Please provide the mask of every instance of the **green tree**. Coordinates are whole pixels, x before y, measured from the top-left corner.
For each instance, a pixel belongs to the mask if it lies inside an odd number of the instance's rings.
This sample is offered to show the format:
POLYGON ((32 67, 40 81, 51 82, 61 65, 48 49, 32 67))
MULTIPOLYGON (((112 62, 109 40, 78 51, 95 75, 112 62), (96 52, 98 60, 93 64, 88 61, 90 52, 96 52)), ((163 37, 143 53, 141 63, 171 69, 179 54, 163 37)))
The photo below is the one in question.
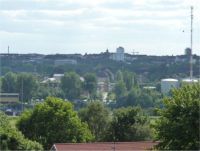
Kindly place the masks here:
POLYGON ((123 79, 123 75, 121 71, 122 70, 118 70, 116 73, 116 81, 122 81, 123 79))
POLYGON ((1 92, 2 91, 8 93, 13 93, 17 92, 17 75, 15 73, 9 72, 2 78, 1 92))
POLYGON ((7 116, 1 112, 0 113, 0 150, 34 150, 38 151, 39 150, 43 150, 43 149, 42 145, 34 141, 31 141, 25 138, 23 134, 16 129, 11 126, 9 122, 9 120, 7 116))
POLYGON ((151 133, 150 129, 147 124, 148 119, 147 118, 142 112, 140 108, 137 108, 130 107, 126 108, 121 108, 114 111, 113 119, 111 123, 110 130, 108 131, 107 138, 110 141, 129 141, 144 140, 149 139, 150 136, 151 138, 151 133))
POLYGON ((34 92, 34 96, 32 96, 36 99, 44 99, 49 96, 55 97, 64 98, 64 94, 61 88, 59 87, 52 87, 48 85, 40 85, 37 90, 37 91, 34 92))
POLYGON ((61 87, 65 95, 65 97, 69 98, 67 99, 72 99, 79 98, 81 93, 82 84, 80 78, 80 76, 74 72, 68 72, 70 73, 65 73, 64 77, 61 78, 61 87))
POLYGON ((19 75, 18 73, 17 80, 17 89, 20 94, 20 100, 27 101, 28 101, 32 98, 34 93, 37 89, 38 85, 38 82, 36 77, 29 73, 20 73, 19 75))
POLYGON ((154 106, 153 97, 148 93, 143 91, 143 94, 142 92, 137 101, 137 104, 144 108, 153 107, 154 106))
POLYGON ((126 85, 127 90, 130 91, 131 89, 134 85, 134 77, 133 73, 128 71, 124 71, 123 74, 123 80, 126 85))
POLYGON ((105 137, 106 132, 108 128, 110 122, 109 115, 110 117, 108 108, 105 107, 102 103, 98 101, 94 101, 94 102, 89 103, 86 108, 81 109, 79 112, 79 117, 83 120, 81 121, 87 122, 88 125, 92 133, 95 137, 95 141, 102 141, 105 137))
POLYGON ((22 132, 26 137, 39 142, 46 148, 44 149, 49 149, 52 145, 52 144, 56 142, 57 143, 72 142, 74 143, 79 142, 86 142, 92 140, 93 137, 91 133, 88 128, 87 124, 82 122, 79 118, 77 114, 73 109, 73 107, 71 103, 70 102, 66 102, 61 99, 50 97, 49 97, 44 101, 46 102, 36 105, 33 111, 25 111, 21 116, 17 124, 17 126, 22 132))
POLYGON ((137 105, 137 102, 140 94, 140 90, 136 88, 132 88, 130 92, 129 91, 125 104, 126 102, 125 106, 132 106, 137 105))
POLYGON ((89 92, 90 95, 95 95, 96 94, 97 86, 97 79, 95 74, 91 73, 87 73, 84 77, 84 89, 89 92))
POLYGON ((200 112, 200 84, 195 84, 197 85, 187 85, 179 89, 173 91, 173 93, 172 97, 163 99, 165 105, 164 109, 158 111, 160 111, 161 118, 156 123, 155 127, 157 131, 157 138, 160 142, 161 141, 157 147, 158 149, 169 150, 199 150, 200 148, 200 143, 199 128, 200 122, 199 124, 200 112))
POLYGON ((120 81, 115 85, 114 92, 116 96, 117 101, 118 100, 122 97, 126 95, 126 91, 127 92, 125 83, 122 81, 120 81))

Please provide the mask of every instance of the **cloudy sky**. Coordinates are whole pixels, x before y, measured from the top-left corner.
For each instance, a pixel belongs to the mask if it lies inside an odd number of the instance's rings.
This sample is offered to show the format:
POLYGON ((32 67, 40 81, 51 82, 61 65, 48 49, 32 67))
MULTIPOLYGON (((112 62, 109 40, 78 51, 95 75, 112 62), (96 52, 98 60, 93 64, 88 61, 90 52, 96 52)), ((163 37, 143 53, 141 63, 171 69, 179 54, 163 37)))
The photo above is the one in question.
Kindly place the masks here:
POLYGON ((7 52, 7 47, 9 44, 11 53, 42 53, 46 54, 65 53, 98 53, 104 51, 108 48, 113 53, 118 46, 123 46, 126 52, 131 53, 134 51, 141 54, 158 55, 171 55, 182 54, 185 48, 190 46, 190 6, 194 5, 194 53, 200 54, 200 7, 199 0, 0 0, 0 52, 7 52))

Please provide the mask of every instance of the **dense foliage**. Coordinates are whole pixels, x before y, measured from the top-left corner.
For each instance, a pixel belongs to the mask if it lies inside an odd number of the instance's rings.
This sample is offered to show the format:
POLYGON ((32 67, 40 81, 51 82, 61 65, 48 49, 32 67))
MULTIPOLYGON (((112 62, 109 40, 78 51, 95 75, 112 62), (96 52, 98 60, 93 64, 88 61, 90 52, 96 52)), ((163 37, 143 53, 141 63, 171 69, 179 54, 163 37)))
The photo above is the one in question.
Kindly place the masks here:
POLYGON ((146 140, 150 138, 151 137, 151 133, 150 129, 148 125, 149 120, 148 119, 142 112, 140 108, 139 108, 127 107, 129 108, 124 108, 116 109, 114 112, 112 121, 108 132, 107 133, 107 138, 105 138, 109 141, 129 141, 146 140))
POLYGON ((90 95, 90 97, 95 95, 97 90, 97 79, 95 74, 91 73, 88 73, 84 75, 84 83, 83 87, 85 91, 87 91, 90 95))
POLYGON ((0 150, 34 150, 38 151, 39 150, 43 150, 43 149, 42 145, 34 141, 31 141, 25 138, 23 134, 16 129, 11 126, 9 122, 9 120, 7 116, 1 112, 0 113, 0 150))
POLYGON ((11 72, 9 72, 2 78, 2 82, 1 89, 3 90, 0 90, 8 93, 12 93, 17 92, 17 87, 16 89, 17 81, 17 75, 11 72))
POLYGON ((81 93, 82 88, 82 84, 80 78, 80 76, 74 72, 68 72, 70 73, 65 73, 64 77, 62 77, 61 82, 61 87, 64 93, 66 98, 71 99, 79 98, 81 93))
POLYGON ((36 78, 36 77, 29 73, 21 73, 17 74, 10 72, 8 72, 2 79, 2 81, 1 92, 10 93, 19 93, 20 95, 20 100, 26 101, 30 100, 33 96, 35 91, 37 90, 38 86, 38 82, 36 78))
MULTIPOLYGON (((98 99, 102 100, 106 96, 101 92, 97 91, 97 76, 93 73, 88 73, 83 75, 84 79, 78 74, 74 72, 66 72, 59 82, 58 80, 51 83, 51 81, 43 82, 43 77, 41 77, 27 73, 21 73, 15 74, 17 73, 8 72, 5 76, 1 78, 1 92, 19 93, 20 95, 19 99, 25 101, 29 102, 33 99, 35 101, 38 99, 43 100, 49 96, 58 97, 64 99, 68 99, 72 101, 77 100, 81 100, 85 99, 90 100, 98 99)), ((110 88, 106 99, 113 102, 109 107, 116 108, 130 106, 135 106, 139 105, 143 108, 149 108, 157 106, 161 106, 160 99, 162 96, 158 91, 154 90, 145 90, 139 86, 134 73, 124 70, 125 71, 118 70, 115 76, 115 78, 111 80, 116 83, 112 91, 110 88)), ((80 105, 75 104, 78 109, 80 105)))
POLYGON ((161 118, 160 119, 157 123, 155 127, 157 131, 157 139, 162 142, 157 146, 158 149, 171 150, 199 150, 200 148, 200 143, 199 128, 200 122, 199 124, 200 114, 200 84, 195 84, 197 85, 187 85, 183 87, 178 90, 174 90, 171 98, 165 98, 164 100, 165 108, 161 110, 160 111, 161 118))
POLYGON ((22 114, 18 122, 17 126, 22 132, 25 136, 33 140, 35 140, 41 143, 46 148, 44 149, 48 149, 54 144, 52 143, 74 142, 72 143, 81 142, 85 142, 90 141, 94 138, 93 137, 88 128, 87 124, 83 123, 79 118, 76 112, 74 110, 73 112, 73 107, 71 103, 70 102, 66 102, 60 99, 51 97, 49 97, 44 101, 46 102, 36 105, 33 111, 27 111, 22 114))
MULTIPOLYGON (((126 62, 120 62, 109 59, 109 56, 113 54, 106 52, 105 53, 90 55, 85 54, 85 55, 58 54, 52 55, 38 55, 32 56, 32 54, 25 54, 23 55, 13 54, 2 56, 0 56, 1 64, 1 75, 5 75, 8 71, 17 72, 29 72, 34 73, 36 72, 41 75, 50 75, 54 73, 62 73, 67 72, 74 71, 80 74, 84 74, 88 72, 93 72, 97 73, 100 70, 105 69, 109 69, 112 73, 116 73, 118 69, 122 70, 124 69, 130 71, 134 71, 137 75, 141 75, 145 78, 147 78, 146 81, 154 81, 162 78, 171 76, 173 77, 178 75, 182 77, 186 76, 186 71, 189 71, 188 59, 187 56, 181 55, 183 56, 162 56, 132 55, 127 55, 133 59, 126 62), (73 59, 77 60, 78 64, 74 65, 70 64, 61 65, 59 66, 55 66, 54 61, 60 59, 73 59), (184 58, 184 61, 176 61, 176 58, 180 57, 180 59, 184 58)), ((194 76, 199 76, 199 56, 195 55, 192 57, 197 60, 193 67, 194 71, 194 76)))
POLYGON ((35 91, 37 90, 38 86, 38 82, 36 78, 36 77, 29 73, 21 73, 17 75, 17 89, 20 94, 20 100, 27 101, 29 101, 32 97, 33 96, 35 91))
POLYGON ((107 131, 111 120, 110 113, 109 109, 105 107, 103 103, 98 101, 93 101, 95 102, 90 102, 86 107, 81 109, 79 112, 79 116, 82 120, 83 121, 87 123, 92 133, 95 137, 95 141, 103 141, 104 137, 105 138, 106 131, 107 131))

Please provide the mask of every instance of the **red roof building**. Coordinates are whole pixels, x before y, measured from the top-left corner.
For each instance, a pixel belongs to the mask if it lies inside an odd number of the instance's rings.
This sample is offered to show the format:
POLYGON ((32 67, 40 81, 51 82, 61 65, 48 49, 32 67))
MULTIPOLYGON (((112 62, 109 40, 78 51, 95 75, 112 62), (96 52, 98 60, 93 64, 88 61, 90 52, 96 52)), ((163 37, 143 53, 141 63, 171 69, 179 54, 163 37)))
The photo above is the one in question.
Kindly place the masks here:
POLYGON ((157 142, 147 141, 143 141, 141 142, 107 142, 89 143, 57 143, 52 146, 51 151, 126 151, 143 150, 150 150, 154 145, 158 144, 157 142))

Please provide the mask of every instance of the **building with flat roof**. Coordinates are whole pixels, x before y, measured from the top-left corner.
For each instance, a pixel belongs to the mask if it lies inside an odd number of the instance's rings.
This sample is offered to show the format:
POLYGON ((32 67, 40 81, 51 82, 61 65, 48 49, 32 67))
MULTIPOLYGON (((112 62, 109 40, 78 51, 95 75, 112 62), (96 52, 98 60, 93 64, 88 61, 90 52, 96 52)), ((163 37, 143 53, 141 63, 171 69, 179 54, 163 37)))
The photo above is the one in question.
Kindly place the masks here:
POLYGON ((125 61, 125 53, 123 52, 125 52, 123 47, 119 46, 121 47, 119 47, 116 49, 116 53, 112 54, 110 57, 110 59, 117 61, 125 61))
POLYGON ((115 151, 113 150, 120 151, 129 151, 138 150, 142 151, 145 150, 149 150, 155 146, 153 145, 157 145, 158 143, 159 142, 145 141, 139 141, 137 142, 106 142, 88 143, 58 143, 54 144, 50 150, 51 151, 115 151))
POLYGON ((19 93, 0 93, 0 103, 3 104, 11 103, 15 103, 19 102, 19 93))

